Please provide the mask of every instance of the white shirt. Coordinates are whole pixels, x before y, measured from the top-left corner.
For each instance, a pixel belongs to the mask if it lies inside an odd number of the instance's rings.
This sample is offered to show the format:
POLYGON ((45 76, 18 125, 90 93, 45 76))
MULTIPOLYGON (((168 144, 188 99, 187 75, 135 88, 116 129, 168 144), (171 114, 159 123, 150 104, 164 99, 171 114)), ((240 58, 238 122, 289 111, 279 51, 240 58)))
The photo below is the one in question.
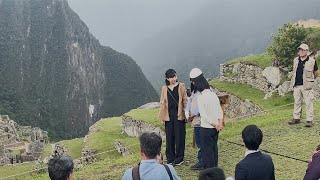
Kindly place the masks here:
POLYGON ((258 150, 249 150, 245 152, 245 157, 250 154, 255 153, 260 151, 258 150))
POLYGON ((201 120, 201 127, 206 128, 214 128, 212 125, 212 124, 217 123, 219 119, 223 120, 223 112, 221 108, 219 99, 217 95, 212 91, 208 89, 205 89, 205 90, 201 92, 201 94, 198 98, 198 106, 200 114, 201 120))

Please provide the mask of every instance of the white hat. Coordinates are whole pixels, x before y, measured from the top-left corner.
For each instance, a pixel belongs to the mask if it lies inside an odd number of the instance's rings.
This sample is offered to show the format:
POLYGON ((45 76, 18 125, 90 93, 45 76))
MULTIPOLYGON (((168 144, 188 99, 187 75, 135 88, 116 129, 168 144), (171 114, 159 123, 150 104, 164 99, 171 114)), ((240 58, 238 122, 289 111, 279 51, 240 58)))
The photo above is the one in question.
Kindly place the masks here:
POLYGON ((190 78, 193 79, 203 74, 203 72, 198 68, 193 68, 190 72, 190 78))
POLYGON ((300 49, 305 50, 309 50, 309 46, 306 44, 302 44, 297 48, 300 49))

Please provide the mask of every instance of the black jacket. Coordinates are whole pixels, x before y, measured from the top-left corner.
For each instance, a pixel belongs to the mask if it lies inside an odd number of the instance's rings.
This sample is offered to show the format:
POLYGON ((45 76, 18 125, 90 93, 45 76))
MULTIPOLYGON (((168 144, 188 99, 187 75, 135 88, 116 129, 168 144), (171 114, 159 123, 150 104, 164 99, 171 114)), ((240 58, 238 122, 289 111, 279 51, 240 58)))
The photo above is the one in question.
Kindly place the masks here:
POLYGON ((274 167, 273 162, 270 156, 262 153, 260 151, 250 154, 249 154, 241 161, 236 165, 235 174, 235 180, 275 180, 274 167))

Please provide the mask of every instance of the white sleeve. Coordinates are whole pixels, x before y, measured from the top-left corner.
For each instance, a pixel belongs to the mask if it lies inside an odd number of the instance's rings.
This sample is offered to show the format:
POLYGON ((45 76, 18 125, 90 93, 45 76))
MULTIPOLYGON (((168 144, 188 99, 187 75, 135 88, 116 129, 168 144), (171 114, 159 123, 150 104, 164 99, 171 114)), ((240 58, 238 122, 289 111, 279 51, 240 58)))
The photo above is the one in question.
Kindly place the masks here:
POLYGON ((222 120, 223 118, 223 113, 220 103, 220 101, 217 95, 215 93, 214 102, 214 107, 218 107, 216 108, 215 109, 215 113, 217 116, 216 115, 217 118, 222 120))
POLYGON ((206 107, 205 100, 206 100, 202 95, 198 97, 198 106, 201 119, 201 120, 206 121, 211 124, 213 123, 208 120, 208 116, 206 111, 206 107))

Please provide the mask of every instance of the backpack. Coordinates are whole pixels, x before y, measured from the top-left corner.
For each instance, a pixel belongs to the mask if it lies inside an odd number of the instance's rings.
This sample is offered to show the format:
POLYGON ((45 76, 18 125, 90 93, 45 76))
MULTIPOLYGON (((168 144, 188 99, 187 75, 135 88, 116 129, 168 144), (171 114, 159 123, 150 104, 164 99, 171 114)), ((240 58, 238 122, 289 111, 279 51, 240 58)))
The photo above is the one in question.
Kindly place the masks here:
MULTIPOLYGON (((132 176, 133 180, 140 180, 140 176, 139 172, 140 162, 139 164, 135 166, 132 170, 132 176)), ((170 180, 173 180, 173 177, 171 172, 168 166, 164 164, 163 166, 164 166, 170 178, 170 180)))

